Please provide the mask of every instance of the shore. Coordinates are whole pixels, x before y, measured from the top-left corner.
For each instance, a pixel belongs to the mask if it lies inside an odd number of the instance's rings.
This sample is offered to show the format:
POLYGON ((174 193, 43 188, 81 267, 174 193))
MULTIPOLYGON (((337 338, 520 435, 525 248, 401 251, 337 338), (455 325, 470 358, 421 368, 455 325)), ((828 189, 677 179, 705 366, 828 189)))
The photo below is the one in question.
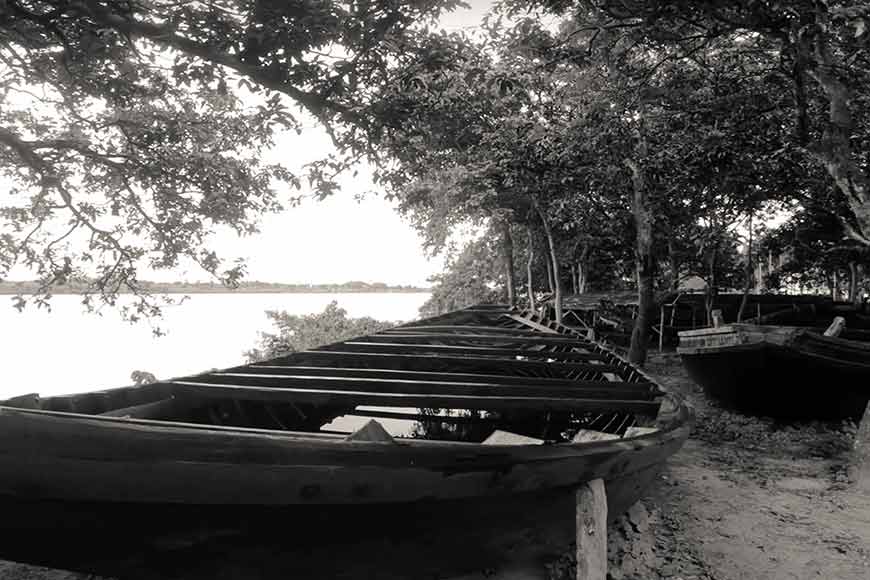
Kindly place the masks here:
MULTIPOLYGON (((330 293, 429 293, 432 289, 409 286, 391 286, 381 283, 352 282, 339 284, 290 284, 259 282, 242 282, 238 287, 232 288, 220 284, 206 283, 159 283, 146 281, 141 284, 142 290, 152 294, 259 294, 307 294, 330 293)), ((38 291, 38 284, 31 282, 0 281, 0 295, 31 295, 38 291)), ((86 287, 80 285, 55 286, 51 290, 51 295, 78 295, 85 291, 86 287)), ((118 294, 130 294, 129 290, 122 289, 118 294)))
MULTIPOLYGON (((646 497, 609 529, 610 580, 767 580, 825 578, 864 580, 870 576, 870 496, 860 494, 847 477, 855 426, 847 423, 777 424, 770 420, 746 417, 719 408, 688 379, 677 357, 655 355, 646 368, 668 389, 686 396, 699 413, 696 429, 684 448, 667 463, 646 497)), ((572 550, 567 547, 562 558, 531 567, 508 567, 461 576, 463 580, 538 578, 546 580, 566 580, 575 578, 572 550)), ((220 559, 208 563, 198 562, 188 571, 178 570, 172 578, 283 579, 281 566, 271 568, 260 560, 250 569, 222 565, 220 559)), ((94 580, 94 576, 37 568, 11 563, 0 563, 0 578, 16 580, 94 580)), ((420 577, 412 569, 407 578, 420 577)), ((378 554, 378 558, 393 558, 388 554, 378 554)), ((451 578, 450 573, 432 578, 451 578)))

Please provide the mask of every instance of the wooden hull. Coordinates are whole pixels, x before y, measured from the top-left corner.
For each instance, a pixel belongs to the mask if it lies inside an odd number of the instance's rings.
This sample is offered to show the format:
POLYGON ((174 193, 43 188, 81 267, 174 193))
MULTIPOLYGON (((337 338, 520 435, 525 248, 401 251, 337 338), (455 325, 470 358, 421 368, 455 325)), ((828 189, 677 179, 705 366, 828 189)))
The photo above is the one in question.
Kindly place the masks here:
MULTIPOLYGON (((569 553, 575 532, 575 500, 573 488, 555 488, 543 492, 515 494, 509 497, 403 503, 335 506, 206 506, 124 503, 45 501, 23 502, 18 498, 0 497, 0 509, 5 516, 0 521, 0 558, 124 578, 181 578, 202 577, 275 578, 444 577, 498 568, 517 561, 539 564, 569 553)), ((637 471, 627 471, 607 481, 608 513, 614 519, 639 499, 663 465, 659 462, 637 471)))
POLYGON ((794 328, 763 327, 758 331, 735 325, 724 328, 681 334, 681 346, 678 351, 689 374, 710 396, 741 412, 784 419, 814 419, 835 420, 860 417, 870 396, 870 350, 866 344, 828 337, 794 328))
POLYGON ((490 446, 477 444, 430 442, 341 442, 219 430, 101 420, 88 417, 0 408, 0 441, 4 441, 4 452, 0 457, 0 494, 31 499, 156 504, 249 505, 302 505, 392 503, 507 495, 573 485, 596 478, 613 478, 630 467, 636 470, 660 462, 676 451, 688 435, 691 422, 689 410, 672 401, 673 416, 663 422, 660 430, 648 436, 595 444, 490 446))
POLYGON ((513 310, 493 307, 462 311, 317 349, 247 365, 137 388, 49 398, 19 397, 0 406, 0 557, 122 577, 172 577, 161 565, 174 570, 201 563, 203 550, 216 568, 207 578, 238 565, 248 579, 259 562, 279 577, 390 577, 414 576, 422 568, 457 573, 479 570, 525 553, 530 559, 564 553, 574 533, 574 491, 579 484, 599 478, 607 483, 611 516, 617 516, 638 499, 664 461, 682 446, 692 426, 692 411, 638 370, 597 344, 548 321, 523 317, 513 310), (446 418, 437 413, 435 423, 463 421, 479 430, 459 441, 443 436, 444 431, 423 429, 423 438, 390 436, 378 422, 348 433, 321 430, 322 423, 359 407, 379 417, 420 417, 424 408, 437 407, 458 412, 446 418), (374 571, 340 569, 388 547, 391 561, 378 563, 374 571))

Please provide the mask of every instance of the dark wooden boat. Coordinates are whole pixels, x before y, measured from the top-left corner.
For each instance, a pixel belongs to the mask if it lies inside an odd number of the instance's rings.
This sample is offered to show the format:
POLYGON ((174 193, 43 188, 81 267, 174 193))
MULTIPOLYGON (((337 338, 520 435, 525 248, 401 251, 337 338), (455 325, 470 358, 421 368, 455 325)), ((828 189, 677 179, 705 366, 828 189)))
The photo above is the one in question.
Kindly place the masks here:
POLYGON ((562 326, 500 306, 481 306, 411 323, 381 332, 261 362, 147 385, 41 399, 29 394, 0 404, 0 557, 128 577, 179 549, 196 543, 191 536, 230 534, 237 546, 277 542, 303 549, 292 557, 296 573, 311 574, 300 562, 349 530, 366 529, 343 538, 347 551, 395 535, 395 527, 422 527, 400 535, 403 540, 422 535, 443 548, 436 557, 443 561, 447 552, 485 554, 493 534, 471 529, 543 522, 550 508, 573 522, 571 489, 596 477, 606 480, 611 514, 617 516, 633 503, 667 457, 676 452, 688 436, 692 417, 688 408, 615 354, 562 326), (400 420, 412 425, 413 436, 390 436, 379 423, 362 423, 371 417, 384 423, 400 420), (362 417, 357 428, 342 433, 327 424, 341 416, 362 417))
POLYGON ((727 405, 744 412, 784 419, 860 419, 870 396, 870 347, 865 330, 847 330, 839 337, 824 336, 818 329, 797 327, 733 324, 720 327, 681 332, 678 351, 691 377, 711 395, 727 405))

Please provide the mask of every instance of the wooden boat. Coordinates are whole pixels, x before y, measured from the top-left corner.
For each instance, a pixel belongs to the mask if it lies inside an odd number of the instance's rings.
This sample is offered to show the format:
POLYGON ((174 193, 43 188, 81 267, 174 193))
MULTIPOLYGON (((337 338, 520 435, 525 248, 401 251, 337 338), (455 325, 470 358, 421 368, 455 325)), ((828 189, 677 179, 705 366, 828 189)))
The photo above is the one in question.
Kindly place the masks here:
POLYGON ((866 342, 867 332, 863 330, 847 330, 839 337, 824 336, 818 329, 796 327, 732 324, 720 327, 681 332, 678 352, 691 377, 711 395, 727 405, 743 412, 786 419, 829 419, 860 418, 870 396, 870 343, 866 342))
MULTIPOLYGON (((237 539, 242 529, 298 546, 306 543, 311 554, 326 535, 334 542, 337 529, 366 529, 368 539, 389 536, 388 521, 424 523, 428 531, 452 524, 454 531, 429 540, 452 543, 437 556, 474 547, 472 525, 504 526, 545 515, 522 506, 542 500, 574 522, 569 493, 580 483, 596 478, 605 479, 613 517, 635 502, 666 458, 677 451, 688 436, 693 415, 683 403, 664 392, 649 377, 608 350, 562 326, 500 306, 481 306, 399 326, 390 330, 252 364, 141 386, 43 398, 30 394, 0 403, 0 557, 122 576, 143 567, 149 558, 180 537, 231 529, 237 539), (413 436, 391 436, 381 424, 397 420, 413 424, 413 436), (359 427, 347 433, 326 425, 341 416, 363 417, 359 427)), ((345 542, 346 549, 358 547, 363 539, 356 535, 345 542)))

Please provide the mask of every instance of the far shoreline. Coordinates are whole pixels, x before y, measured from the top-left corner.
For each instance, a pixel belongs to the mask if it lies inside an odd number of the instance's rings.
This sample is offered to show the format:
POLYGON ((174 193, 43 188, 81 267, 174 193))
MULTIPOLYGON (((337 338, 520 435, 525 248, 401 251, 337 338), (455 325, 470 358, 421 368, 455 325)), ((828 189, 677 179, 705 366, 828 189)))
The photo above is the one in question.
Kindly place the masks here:
MULTIPOLYGON (((418 293, 431 293, 432 289, 412 286, 392 286, 381 283, 350 282, 341 284, 289 284, 254 282, 243 283, 233 289, 218 284, 202 283, 163 283, 143 282, 143 291, 152 294, 179 295, 200 294, 346 294, 399 293, 403 294, 418 293)), ((8 282, 0 282, 0 295, 14 296, 19 295, 33 295, 38 289, 38 284, 34 282, 8 282)), ((75 295, 85 293, 86 287, 69 285, 52 288, 50 295, 75 295)), ((122 290, 119 294, 132 294, 132 292, 122 290)))

